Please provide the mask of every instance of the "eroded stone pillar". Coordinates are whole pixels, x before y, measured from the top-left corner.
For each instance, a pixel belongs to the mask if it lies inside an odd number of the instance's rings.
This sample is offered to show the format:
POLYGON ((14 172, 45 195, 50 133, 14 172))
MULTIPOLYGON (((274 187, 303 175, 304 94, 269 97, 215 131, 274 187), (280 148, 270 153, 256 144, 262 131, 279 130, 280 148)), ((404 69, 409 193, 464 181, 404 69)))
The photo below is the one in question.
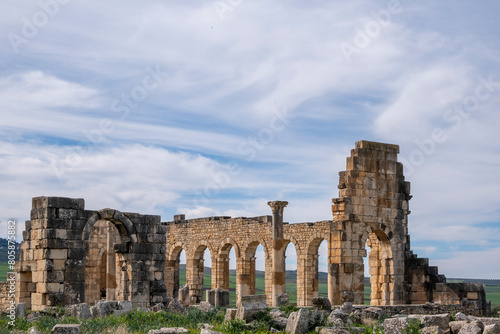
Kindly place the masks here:
POLYGON ((285 201, 272 201, 268 203, 272 210, 272 237, 273 235, 272 248, 272 306, 278 306, 277 295, 285 292, 286 277, 285 270, 285 250, 283 236, 283 213, 284 209, 289 203, 285 201))

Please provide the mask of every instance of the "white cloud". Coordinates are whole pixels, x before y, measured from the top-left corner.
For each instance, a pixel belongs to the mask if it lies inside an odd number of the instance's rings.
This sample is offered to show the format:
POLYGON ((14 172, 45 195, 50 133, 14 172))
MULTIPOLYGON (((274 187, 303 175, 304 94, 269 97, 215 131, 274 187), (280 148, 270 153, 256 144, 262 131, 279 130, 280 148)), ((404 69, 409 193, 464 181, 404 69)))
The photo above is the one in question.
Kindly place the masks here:
MULTIPOLYGON (((498 134, 500 93, 495 92, 453 130, 454 123, 442 119, 449 107, 474 93, 479 77, 494 74, 499 58, 497 3, 489 0, 483 4, 427 3, 402 3, 403 9, 348 63, 339 48, 341 42, 353 43, 353 38, 388 5, 367 1, 280 4, 261 1, 243 1, 221 19, 211 3, 169 3, 151 0, 145 4, 110 2, 71 3, 60 7, 60 12, 15 54, 6 38, 0 42, 4 62, 0 66, 0 146, 2 212, 20 218, 28 215, 31 196, 46 195, 86 197, 88 207, 114 206, 119 209, 164 215, 163 221, 182 210, 190 217, 211 215, 254 216, 268 214, 267 200, 281 199, 290 201, 284 219, 293 222, 331 219, 330 199, 337 196, 337 172, 345 168, 345 157, 358 139, 371 139, 400 144, 402 157, 408 161, 437 127, 446 131, 448 138, 424 158, 407 179, 413 183, 410 223, 413 242, 420 248, 424 239, 441 243, 456 240, 471 245, 479 239, 482 247, 491 247, 499 232, 479 223, 498 222, 499 183, 498 134), (111 111, 111 103, 142 83, 147 67, 160 68, 167 74, 162 83, 123 119, 111 111), (289 111, 294 118, 250 159, 239 147, 254 139, 269 126, 276 109, 289 111), (230 163, 236 163, 242 169, 206 203, 193 204, 193 197, 214 181, 209 169, 223 170, 230 163), (99 134, 101 120, 108 118, 114 127, 92 146, 88 133, 99 134), (60 183, 50 165, 54 161, 76 165, 65 172, 60 183), (75 156, 74 141, 92 148, 75 156)), ((8 2, 0 15, 3 31, 21 33, 23 17, 31 18, 40 8, 39 3, 8 2)))
POLYGON ((451 258, 447 259, 430 260, 431 265, 438 265, 440 274, 444 274, 449 278, 473 278, 498 279, 499 275, 498 268, 500 268, 500 248, 496 247, 486 251, 468 252, 459 252, 453 253, 451 258))

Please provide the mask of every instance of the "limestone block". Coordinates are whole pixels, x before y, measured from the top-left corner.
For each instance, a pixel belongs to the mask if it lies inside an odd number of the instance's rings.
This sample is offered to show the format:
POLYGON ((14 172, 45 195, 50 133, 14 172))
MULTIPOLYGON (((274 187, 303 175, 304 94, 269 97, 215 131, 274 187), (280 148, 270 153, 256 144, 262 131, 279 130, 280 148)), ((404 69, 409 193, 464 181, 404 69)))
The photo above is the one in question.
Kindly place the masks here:
POLYGON ((421 329, 421 334, 443 334, 445 333, 440 327, 436 326, 433 326, 429 327, 425 327, 421 329))
POLYGON ((163 328, 155 330, 150 330, 149 329, 148 334, 179 334, 188 333, 190 332, 186 329, 181 327, 171 327, 169 328, 163 328))
POLYGON ((40 334, 42 333, 38 331, 35 327, 32 327, 28 329, 27 334, 40 334))
POLYGON ((401 334, 406 333, 407 330, 409 325, 409 321, 408 317, 397 317, 393 318, 385 319, 383 325, 383 329, 384 327, 385 334, 401 334))
POLYGON ((288 294, 284 293, 281 293, 276 295, 276 301, 277 305, 275 306, 279 307, 282 306, 290 304, 289 303, 289 298, 288 294))
POLYGON ((330 300, 326 297, 316 297, 312 298, 312 303, 315 309, 322 310, 330 311, 331 309, 331 305, 330 300))
POLYGON ((80 332, 80 325, 74 324, 58 324, 53 327, 51 333, 54 334, 79 334, 80 332))
POLYGON ((409 315, 409 319, 417 319, 423 327, 429 327, 438 326, 443 332, 447 332, 450 328, 449 324, 450 322, 450 315, 448 314, 426 315, 416 314, 418 315, 409 315))
POLYGON ((113 302, 107 301, 97 301, 95 305, 95 316, 104 317, 113 314, 114 310, 117 306, 113 307, 113 302))
POLYGON ((127 311, 131 311, 132 309, 132 303, 129 301, 118 301, 117 304, 117 309, 120 310, 127 311))
POLYGON ((483 334, 489 334, 500 333, 500 324, 496 323, 494 324, 486 325, 484 328, 483 334))
POLYGON ((204 301, 201 301, 199 304, 199 309, 205 312, 207 312, 211 310, 212 309, 213 309, 212 305, 208 302, 204 301))
POLYGON ((472 323, 468 323, 464 325, 460 328, 459 334, 481 334, 482 332, 481 328, 478 326, 472 323))
POLYGON ((167 310, 178 313, 184 313, 185 311, 185 309, 178 299, 173 299, 169 304, 168 303, 167 310))
POLYGON ((236 316, 238 309, 232 308, 227 308, 225 316, 224 321, 228 321, 233 320, 237 317, 236 316))
POLYGON ((91 314, 89 305, 85 303, 81 303, 79 304, 73 305, 69 307, 71 316, 72 316, 79 319, 86 319, 91 317, 92 315, 91 314))
POLYGON ((236 318, 244 320, 248 322, 252 320, 254 315, 259 312, 268 309, 267 299, 265 295, 252 295, 250 296, 242 296, 240 302, 238 306, 238 312, 237 310, 236 318))
POLYGON ((288 319, 285 331, 292 334, 300 334, 307 333, 311 329, 310 324, 311 316, 311 312, 308 308, 303 308, 298 311, 291 313, 288 319))
POLYGON ((200 332, 200 334, 223 334, 223 333, 215 331, 210 329, 202 328, 200 332))
POLYGON ((182 305, 187 306, 190 304, 190 300, 189 293, 190 290, 189 285, 186 284, 179 289, 178 296, 178 301, 180 301, 182 305))
POLYGON ((25 319, 27 314, 26 303, 18 303, 16 306, 16 311, 15 309, 16 317, 18 318, 25 319))
POLYGON ((463 321, 452 321, 449 323, 450 329, 452 334, 458 334, 463 326, 469 322, 467 321, 461 320, 463 321))
POLYGON ((350 332, 344 329, 331 327, 324 327, 320 329, 319 328, 318 334, 350 334, 350 332))

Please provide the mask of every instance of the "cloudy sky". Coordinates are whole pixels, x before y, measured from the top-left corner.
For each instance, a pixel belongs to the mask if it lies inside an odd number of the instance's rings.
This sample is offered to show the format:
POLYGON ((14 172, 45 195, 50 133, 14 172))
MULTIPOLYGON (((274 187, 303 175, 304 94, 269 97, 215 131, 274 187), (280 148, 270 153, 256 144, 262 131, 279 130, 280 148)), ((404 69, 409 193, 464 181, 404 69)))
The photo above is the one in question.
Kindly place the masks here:
POLYGON ((180 212, 192 217, 217 215, 248 216, 270 214, 267 200, 288 200, 285 217, 290 223, 331 219, 331 199, 337 197, 338 172, 345 169, 345 159, 356 141, 364 139, 399 144, 408 179, 412 184, 410 229, 413 250, 439 268, 447 277, 500 278, 500 113, 500 24, 498 17, 500 2, 489 0, 478 4, 468 1, 326 1, 273 3, 245 0, 199 1, 105 1, 56 0, 24 1, 6 0, 0 13, 0 183, 0 236, 6 236, 8 219, 15 218, 20 223, 29 218, 32 196, 84 197, 88 209, 114 208, 124 211, 161 215, 165 222, 180 212))

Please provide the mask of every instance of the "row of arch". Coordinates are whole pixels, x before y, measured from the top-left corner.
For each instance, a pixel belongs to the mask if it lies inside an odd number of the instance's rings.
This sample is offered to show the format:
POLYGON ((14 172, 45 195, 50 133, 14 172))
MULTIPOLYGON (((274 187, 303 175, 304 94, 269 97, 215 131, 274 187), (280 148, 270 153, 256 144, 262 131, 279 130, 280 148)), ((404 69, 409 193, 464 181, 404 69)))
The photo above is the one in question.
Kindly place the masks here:
MULTIPOLYGON (((229 253, 233 248, 236 259, 236 301, 242 296, 256 294, 255 282, 256 256, 257 247, 262 246, 264 253, 265 281, 265 293, 268 299, 268 304, 272 304, 273 262, 271 245, 263 239, 256 239, 243 245, 228 237, 217 243, 201 240, 195 244, 184 242, 177 242, 166 249, 164 271, 164 278, 167 297, 178 298, 180 287, 180 255, 183 250, 186 255, 186 283, 189 288, 187 304, 196 304, 205 299, 204 292, 204 255, 207 250, 210 254, 212 266, 211 277, 211 289, 220 289, 229 290, 229 253)), ((341 272, 337 274, 328 266, 322 270, 328 271, 328 295, 333 304, 344 299, 363 303, 364 268, 363 257, 367 257, 366 246, 371 250, 368 261, 371 289, 371 305, 385 305, 395 303, 391 294, 394 289, 395 274, 391 242, 392 232, 387 228, 374 228, 369 226, 359 240, 359 244, 340 250, 344 253, 342 259, 346 264, 341 272), (358 254, 349 254, 357 250, 358 254)), ((85 231, 88 243, 85 272, 85 301, 91 303, 101 298, 116 300, 129 299, 128 295, 133 277, 127 276, 129 264, 123 254, 115 251, 115 245, 134 238, 130 235, 128 226, 116 223, 114 219, 102 218, 86 226, 85 231), (107 233, 100 231, 105 226, 107 233)), ((297 258, 296 298, 298 306, 310 306, 313 298, 319 296, 319 247, 322 242, 329 242, 329 236, 316 233, 306 242, 298 242, 292 235, 286 235, 279 252, 284 259, 289 244, 294 246, 297 258)), ((328 264, 335 263, 335 245, 328 244, 328 264)))

